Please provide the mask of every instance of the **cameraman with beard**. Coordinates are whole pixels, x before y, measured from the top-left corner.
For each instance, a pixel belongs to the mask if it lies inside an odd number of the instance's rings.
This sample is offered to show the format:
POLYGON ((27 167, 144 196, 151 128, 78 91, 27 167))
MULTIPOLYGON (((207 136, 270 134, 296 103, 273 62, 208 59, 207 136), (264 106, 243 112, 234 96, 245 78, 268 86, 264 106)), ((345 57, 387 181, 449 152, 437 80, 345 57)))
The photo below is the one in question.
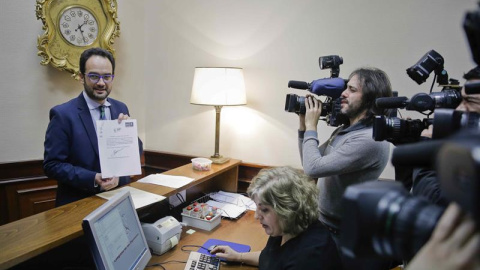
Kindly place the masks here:
MULTIPOLYGON (((300 124, 299 131, 299 147, 304 173, 313 178, 318 178, 320 220, 330 232, 336 243, 339 251, 340 227, 341 219, 343 212, 341 205, 342 197, 345 190, 350 185, 378 179, 388 162, 390 145, 387 141, 379 142, 372 140, 372 128, 374 115, 386 114, 386 111, 376 108, 375 99, 382 97, 392 97, 391 83, 385 72, 376 68, 359 68, 350 74, 346 90, 342 91, 341 113, 345 118, 344 124, 337 128, 326 142, 320 145, 317 134, 317 124, 322 111, 322 103, 309 94, 305 100, 306 115, 299 115, 300 124)), ((342 257, 342 261, 347 269, 389 269, 389 266, 384 266, 380 260, 353 260, 342 257)))

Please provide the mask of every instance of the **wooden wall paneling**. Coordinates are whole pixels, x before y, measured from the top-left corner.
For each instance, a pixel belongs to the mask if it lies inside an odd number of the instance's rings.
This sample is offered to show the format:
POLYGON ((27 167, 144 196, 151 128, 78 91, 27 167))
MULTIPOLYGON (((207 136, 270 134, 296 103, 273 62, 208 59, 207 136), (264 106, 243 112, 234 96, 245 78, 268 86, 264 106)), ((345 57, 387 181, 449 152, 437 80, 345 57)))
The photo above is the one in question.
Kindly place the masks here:
POLYGON ((47 210, 51 209, 55 207, 56 194, 57 185, 56 184, 52 185, 49 185, 36 188, 33 188, 18 190, 18 199, 20 211, 20 218, 28 217, 28 216, 43 212, 47 210))
POLYGON ((44 176, 40 177, 26 178, 11 181, 5 186, 6 194, 6 199, 8 210, 8 223, 55 207, 56 190, 57 186, 57 181, 48 178, 44 176))
POLYGON ((6 194, 6 190, 5 185, 1 185, 0 183, 0 225, 2 225, 8 223, 8 217, 9 209, 7 203, 6 194))
POLYGON ((238 168, 236 168, 225 172, 221 175, 215 177, 210 181, 208 181, 190 188, 186 190, 186 201, 189 203, 200 198, 209 193, 213 192, 217 192, 221 190, 229 192, 237 192, 237 183, 229 180, 234 179, 238 176, 238 168))
MULTIPOLYGON (((30 215, 54 208, 57 182, 52 179, 48 179, 44 174, 42 160, 34 160, 32 161, 26 161, 6 163, 0 163, 0 225, 5 224, 30 215)), ((153 173, 160 173, 191 163, 191 159, 195 156, 155 151, 151 151, 145 150, 141 157, 142 171, 142 175, 132 176, 132 182, 153 173)), ((236 192, 246 192, 252 178, 263 168, 267 168, 271 166, 246 163, 242 163, 236 171, 229 172, 227 177, 235 177, 238 175, 238 182, 235 186, 231 185, 220 185, 222 190, 236 192)), ((196 199, 207 191, 216 191, 206 184, 206 186, 200 186, 187 192, 187 198, 196 199)), ((213 182, 217 183, 221 183, 222 179, 218 178, 213 182)))
POLYGON ((151 151, 144 151, 145 159, 145 166, 151 170, 156 169, 156 170, 165 171, 185 165, 191 163, 191 159, 195 157, 194 156, 178 154, 169 153, 165 152, 151 151))
POLYGON ((239 166, 238 185, 237 192, 240 193, 246 193, 246 192, 251 181, 258 173, 261 169, 266 168, 270 168, 271 166, 255 164, 247 163, 243 163, 239 166))
POLYGON ((34 160, 32 161, 26 161, 6 163, 0 163, 0 180, 11 179, 15 179, 36 176, 44 176, 43 165, 43 160, 34 160))

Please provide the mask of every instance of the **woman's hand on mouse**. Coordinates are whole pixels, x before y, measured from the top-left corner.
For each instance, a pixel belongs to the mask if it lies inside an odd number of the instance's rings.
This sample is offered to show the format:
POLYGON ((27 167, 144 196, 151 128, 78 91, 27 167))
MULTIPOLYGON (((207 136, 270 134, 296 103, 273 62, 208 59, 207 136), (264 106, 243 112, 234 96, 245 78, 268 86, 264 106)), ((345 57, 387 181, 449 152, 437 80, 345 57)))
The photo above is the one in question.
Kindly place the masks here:
POLYGON ((224 246, 218 245, 220 246, 217 246, 209 253, 214 254, 219 258, 224 259, 228 261, 234 261, 232 262, 238 261, 236 262, 241 262, 241 254, 230 247, 228 246, 224 246))

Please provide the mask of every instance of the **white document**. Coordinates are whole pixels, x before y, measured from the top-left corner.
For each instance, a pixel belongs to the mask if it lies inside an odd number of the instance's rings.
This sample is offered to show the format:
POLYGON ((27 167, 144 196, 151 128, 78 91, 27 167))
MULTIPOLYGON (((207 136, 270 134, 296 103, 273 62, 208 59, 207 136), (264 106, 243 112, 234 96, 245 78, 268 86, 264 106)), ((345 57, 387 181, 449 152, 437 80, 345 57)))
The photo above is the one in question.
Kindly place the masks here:
POLYGON ((179 188, 186 185, 194 180, 195 179, 183 176, 176 176, 161 174, 151 174, 137 181, 138 182, 145 183, 149 183, 164 186, 174 188, 179 188))
POLYGON ((130 193, 134 203, 135 209, 138 209, 145 206, 161 201, 166 198, 166 197, 138 189, 129 186, 125 186, 123 187, 102 193, 98 193, 97 196, 108 200, 116 194, 123 191, 130 191, 130 193))
POLYGON ((137 122, 133 119, 123 120, 119 125, 118 120, 97 120, 97 133, 100 161, 102 178, 107 178, 124 176, 137 175, 141 175, 141 169, 138 139, 137 122))
POLYGON ((210 201, 207 201, 207 205, 216 207, 221 210, 221 214, 223 217, 232 218, 234 219, 237 218, 243 213, 247 210, 246 207, 237 206, 232 204, 227 203, 223 203, 212 200, 208 200, 210 201))
POLYGON ((241 194, 222 191, 218 191, 220 192, 209 194, 212 199, 221 202, 233 204, 237 206, 244 207, 248 209, 248 210, 252 210, 255 211, 256 209, 256 205, 253 200, 241 194))

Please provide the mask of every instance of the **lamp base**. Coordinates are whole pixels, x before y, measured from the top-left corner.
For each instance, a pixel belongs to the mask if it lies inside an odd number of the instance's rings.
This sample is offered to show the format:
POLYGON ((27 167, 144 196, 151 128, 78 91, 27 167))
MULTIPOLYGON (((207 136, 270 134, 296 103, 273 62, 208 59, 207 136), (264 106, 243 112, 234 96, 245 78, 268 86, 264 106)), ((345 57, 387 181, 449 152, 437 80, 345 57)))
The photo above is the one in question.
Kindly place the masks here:
POLYGON ((230 159, 231 158, 220 156, 218 157, 212 156, 208 159, 212 160, 212 163, 217 164, 223 164, 229 161, 230 159))

